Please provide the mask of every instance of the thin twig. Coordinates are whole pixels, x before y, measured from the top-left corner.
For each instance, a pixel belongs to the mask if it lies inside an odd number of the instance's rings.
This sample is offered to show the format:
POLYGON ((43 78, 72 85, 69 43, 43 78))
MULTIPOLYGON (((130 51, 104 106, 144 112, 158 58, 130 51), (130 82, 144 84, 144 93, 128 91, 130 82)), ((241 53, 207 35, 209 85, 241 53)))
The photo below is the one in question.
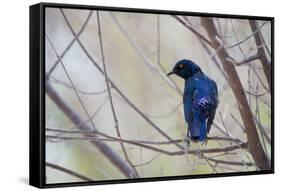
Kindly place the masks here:
MULTIPOLYGON (((103 94, 107 92, 107 89, 98 91, 88 91, 82 90, 76 87, 76 89, 78 92, 78 93, 86 95, 99 95, 103 94)), ((67 83, 60 80, 52 76, 49 76, 49 80, 59 84, 65 87, 73 90, 73 87, 67 83)))
MULTIPOLYGON (((92 15, 92 9, 89 13, 87 18, 86 19, 86 20, 82 26, 80 30, 77 34, 78 37, 83 33, 92 15)), ((60 62, 58 58, 46 75, 46 79, 50 78, 49 77, 55 69, 59 63, 60 62)), ((72 46, 76 40, 75 39, 74 37, 71 42, 70 42, 66 48, 60 56, 60 58, 63 58, 68 51, 72 46)))
MULTIPOLYGON (((258 97, 256 95, 255 99, 256 103, 256 107, 255 112, 259 123, 261 124, 260 112, 259 107, 258 101, 258 97)), ((264 148, 267 158, 268 162, 269 162, 267 147, 265 141, 265 136, 263 131, 261 130, 260 131, 261 136, 262 140, 262 141, 264 148)), ((258 83, 256 87, 256 92, 258 92, 258 83)))
MULTIPOLYGON (((219 71, 220 71, 226 82, 230 81, 229 80, 227 76, 219 62, 216 57, 214 53, 212 53, 209 46, 207 46, 207 45, 202 39, 197 37, 200 43, 208 55, 208 58, 212 60, 219 71)), ((194 27, 190 21, 186 19, 185 19, 187 23, 191 26, 190 27, 194 28, 194 27)), ((225 89, 224 87, 221 89, 225 89)))
POLYGON ((94 181, 94 180, 74 171, 58 165, 57 164, 49 163, 51 162, 47 162, 44 164, 48 167, 58 170, 70 175, 85 181, 94 181))
MULTIPOLYGON (((220 116, 221 118, 222 124, 227 133, 229 137, 231 136, 226 127, 223 119, 221 114, 220 112, 220 116)), ((249 171, 248 166, 244 160, 238 153, 239 152, 236 152, 237 154, 240 158, 242 162, 248 171, 249 171)), ((231 144, 232 146, 232 141, 231 144)), ((243 128, 242 129, 243 131, 243 128)))
POLYGON ((143 166, 151 163, 161 155, 161 153, 159 153, 153 157, 149 160, 145 162, 138 164, 134 164, 135 167, 142 167, 143 166))
POLYGON ((165 118, 169 117, 175 113, 177 110, 178 112, 178 109, 182 106, 182 102, 180 102, 180 103, 176 105, 177 106, 172 109, 172 110, 165 114, 160 114, 158 115, 154 114, 150 114, 146 113, 146 117, 147 116, 151 118, 156 118, 160 119, 161 118, 165 118))
POLYGON ((254 36, 254 39, 256 43, 257 48, 257 52, 261 55, 260 60, 262 64, 263 70, 266 77, 268 86, 271 92, 272 87, 271 86, 271 72, 272 74, 271 67, 271 61, 267 59, 267 57, 263 44, 263 39, 261 31, 261 26, 263 26, 263 24, 262 23, 259 27, 257 21, 253 20, 249 20, 250 28, 251 26, 252 31, 257 31, 254 36))
MULTIPOLYGON (((121 139, 119 138, 108 136, 111 138, 88 137, 90 136, 84 137, 78 137, 64 136, 46 135, 47 138, 53 139, 72 140, 76 140, 93 141, 97 142, 101 141, 116 142, 122 142, 133 145, 142 147, 146 149, 151 150, 162 153, 164 154, 173 156, 174 155, 185 155, 186 153, 184 150, 176 151, 169 151, 152 146, 142 143, 125 139, 121 139)), ((236 150, 236 149, 247 148, 247 143, 243 142, 235 145, 219 148, 212 148, 197 150, 199 149, 189 150, 186 154, 193 154, 212 153, 226 152, 236 150)))
POLYGON ((257 32, 258 34, 258 31, 268 22, 266 21, 260 25, 259 28, 254 31, 248 36, 244 39, 240 41, 239 42, 234 44, 227 47, 228 49, 233 48, 240 45, 241 44, 245 42, 255 35, 257 32))
POLYGON ((166 82, 171 88, 180 94, 182 94, 182 91, 177 85, 171 78, 167 78, 165 70, 163 70, 160 66, 161 71, 159 71, 157 67, 156 68, 152 61, 148 58, 144 52, 141 47, 139 47, 137 43, 133 40, 132 36, 122 25, 115 16, 114 13, 110 13, 112 19, 118 28, 126 38, 132 47, 143 61, 150 70, 151 72, 152 70, 153 74, 157 74, 158 75, 153 75, 153 77, 158 76, 160 77, 162 81, 166 82))
POLYGON ((257 125, 258 126, 260 131, 262 131, 264 136, 268 143, 271 143, 271 139, 267 132, 266 133, 266 128, 263 124, 258 121, 260 120, 258 120, 256 115, 253 114, 255 113, 252 113, 254 117, 254 120, 257 125))
MULTIPOLYGON (((256 127, 249 106, 241 81, 237 72, 234 66, 225 58, 230 57, 228 52, 226 48, 222 48, 218 55, 222 64, 224 69, 228 76, 230 81, 230 85, 234 94, 238 107, 240 113, 244 124, 249 145, 249 150, 252 155, 253 159, 255 160, 255 164, 259 167, 260 170, 271 169, 267 162, 266 156, 263 149, 259 139, 256 127)), ((221 42, 218 38, 219 35, 216 27, 214 23, 213 18, 201 17, 201 22, 205 29, 212 43, 212 48, 215 49, 219 48, 221 46, 221 42)))
MULTIPOLYGON (((46 128, 46 131, 59 133, 66 134, 88 134, 92 133, 92 131, 82 130, 73 130, 69 129, 53 128, 46 128)), ((161 145, 172 144, 176 142, 179 143, 184 142, 184 140, 182 139, 176 139, 169 141, 153 141, 137 140, 133 139, 135 140, 127 140, 130 141, 137 142, 145 144, 150 144, 161 145)), ((242 143, 242 141, 240 139, 228 137, 223 137, 215 136, 213 137, 208 137, 206 138, 210 141, 214 140, 215 141, 219 140, 222 141, 229 141, 237 143, 242 143)), ((96 133, 101 135, 102 136, 114 139, 118 139, 118 137, 114 137, 98 131, 96 131, 96 133)), ((121 138, 120 140, 122 140, 121 138)))
POLYGON ((216 164, 218 163, 230 165, 241 166, 245 166, 245 164, 248 166, 252 166, 255 165, 251 162, 246 162, 242 163, 244 162, 230 161, 216 159, 209 157, 208 156, 208 160, 216 163, 216 164))
POLYGON ((250 62, 254 61, 255 60, 260 59, 260 56, 262 56, 258 53, 256 54, 244 59, 244 60, 236 62, 233 63, 237 66, 241 66, 249 63, 250 62))
MULTIPOLYGON (((221 112, 219 112, 219 113, 221 120, 223 126, 228 136, 230 137, 230 135, 225 125, 221 112)), ((232 142, 231 143, 232 145, 232 142)))
POLYGON ((184 21, 178 16, 174 15, 172 15, 170 16, 174 18, 185 27, 188 29, 195 35, 199 38, 201 39, 210 46, 211 46, 211 42, 204 36, 197 31, 191 27, 184 21))
POLYGON ((245 132, 245 128, 243 126, 233 114, 231 114, 232 119, 236 122, 243 131, 244 132, 245 132))
MULTIPOLYGON (((121 138, 121 134, 118 123, 117 115, 115 110, 113 101, 110 88, 109 82, 106 65, 105 62, 105 58, 103 46, 102 36, 100 20, 99 11, 96 11, 97 22, 98 26, 98 32, 100 48, 102 60, 102 62, 104 74, 107 90, 109 98, 110 106, 111 104, 111 109, 115 125, 115 127, 118 137, 121 138)), ((134 169, 135 173, 135 174, 131 175, 135 178, 139 177, 137 170, 135 168, 129 158, 125 147, 123 143, 124 142, 120 142, 122 150, 127 161, 131 166, 134 169)))
MULTIPOLYGON (((92 131, 91 137, 92 136, 96 136, 95 131, 98 130, 94 127, 87 125, 79 115, 71 108, 55 90, 50 84, 47 80, 45 86, 46 92, 49 97, 56 105, 73 123, 75 125, 81 130, 84 131, 92 131)), ((108 160, 112 162, 112 164, 116 167, 127 177, 131 177, 131 174, 134 173, 133 169, 129 166, 127 162, 125 161, 106 144, 105 143, 100 141, 96 142, 97 141, 91 141, 91 143, 95 145, 99 151, 105 155, 108 160)), ((82 135, 86 136, 90 135, 86 133, 82 135)))
MULTIPOLYGON (((66 74, 67 78, 69 81, 76 95, 76 98, 77 96, 79 102, 86 114, 89 120, 91 117, 87 109, 86 108, 86 107, 81 98, 69 74, 60 57, 57 52, 52 42, 46 33, 46 37, 52 48, 56 55, 59 60, 59 62, 61 65, 65 74, 66 74)), ((90 120, 91 123, 94 128, 94 125, 92 121, 90 120)))
POLYGON ((270 91, 267 91, 263 93, 255 93, 248 91, 246 91, 247 94, 257 97, 261 97, 266 95, 270 93, 270 91))
MULTIPOLYGON (((134 110, 149 124, 157 131, 163 136, 169 140, 172 140, 172 138, 167 134, 163 131, 162 131, 160 127, 159 127, 152 121, 129 100, 129 97, 128 99, 115 84, 109 77, 108 80, 116 91, 126 102, 130 107, 134 110)), ((62 9, 60 9, 60 10, 67 25, 71 31, 76 40, 81 48, 92 63, 101 73, 103 76, 104 74, 104 72, 92 56, 90 55, 85 47, 78 37, 75 33, 72 27, 62 9)), ((180 145, 176 143, 175 143, 177 147, 178 147, 182 149, 184 148, 180 145)))

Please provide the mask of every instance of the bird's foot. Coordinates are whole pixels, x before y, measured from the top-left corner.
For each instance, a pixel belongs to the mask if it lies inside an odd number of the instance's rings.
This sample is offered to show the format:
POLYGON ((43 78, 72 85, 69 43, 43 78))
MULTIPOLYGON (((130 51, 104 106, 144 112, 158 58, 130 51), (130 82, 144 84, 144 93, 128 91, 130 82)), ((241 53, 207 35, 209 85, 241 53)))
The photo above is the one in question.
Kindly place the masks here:
POLYGON ((203 145, 206 146, 208 142, 208 140, 206 139, 201 143, 202 147, 203 145))

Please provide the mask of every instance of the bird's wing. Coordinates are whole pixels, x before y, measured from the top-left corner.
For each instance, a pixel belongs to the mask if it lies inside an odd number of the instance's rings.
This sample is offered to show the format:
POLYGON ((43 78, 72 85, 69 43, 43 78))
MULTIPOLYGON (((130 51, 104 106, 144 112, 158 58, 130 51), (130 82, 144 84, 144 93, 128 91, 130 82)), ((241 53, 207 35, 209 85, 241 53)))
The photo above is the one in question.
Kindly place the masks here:
POLYGON ((216 112, 216 108, 215 108, 211 110, 207 123, 207 132, 208 134, 211 128, 211 126, 215 117, 216 112))
POLYGON ((194 91, 194 89, 193 84, 188 82, 185 86, 184 97, 183 96, 184 109, 184 113, 185 119, 187 123, 191 123, 193 119, 192 112, 192 108, 194 93, 197 91, 194 91))
POLYGON ((218 89, 216 83, 212 80, 211 80, 213 88, 213 92, 212 92, 211 96, 214 102, 214 104, 211 109, 210 112, 209 117, 207 123, 207 133, 209 133, 211 126, 215 117, 216 111, 216 109, 218 105, 218 89))
POLYGON ((189 123, 191 122, 193 117, 192 116, 192 95, 186 94, 184 96, 184 102, 183 100, 184 106, 184 112, 185 120, 188 124, 189 123))

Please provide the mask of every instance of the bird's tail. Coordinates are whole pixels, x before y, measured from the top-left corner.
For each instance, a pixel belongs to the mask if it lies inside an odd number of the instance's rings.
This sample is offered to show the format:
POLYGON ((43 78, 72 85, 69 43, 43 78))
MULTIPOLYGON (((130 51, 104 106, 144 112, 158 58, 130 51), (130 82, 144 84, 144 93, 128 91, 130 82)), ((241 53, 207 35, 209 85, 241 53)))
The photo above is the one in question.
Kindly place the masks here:
POLYGON ((196 113, 195 111, 193 120, 189 127, 190 137, 193 141, 204 141, 206 139, 207 133, 206 124, 206 120, 202 120, 197 111, 196 113))
POLYGON ((203 141, 206 139, 207 135, 207 131, 206 122, 209 115, 209 110, 213 103, 210 97, 195 97, 195 98, 193 101, 193 105, 192 114, 193 118, 191 124, 189 124, 189 130, 191 139, 195 141, 203 141))

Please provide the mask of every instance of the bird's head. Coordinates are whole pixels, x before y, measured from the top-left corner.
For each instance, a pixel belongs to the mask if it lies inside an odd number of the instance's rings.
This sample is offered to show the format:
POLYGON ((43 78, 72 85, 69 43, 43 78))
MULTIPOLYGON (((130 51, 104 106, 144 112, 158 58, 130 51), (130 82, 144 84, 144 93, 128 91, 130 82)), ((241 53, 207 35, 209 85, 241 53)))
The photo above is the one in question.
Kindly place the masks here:
POLYGON ((202 72, 201 68, 193 62, 190 60, 183 59, 183 60, 178 61, 171 72, 170 72, 166 75, 169 76, 173 74, 175 74, 181 77, 186 80, 190 77, 199 72, 202 72))

